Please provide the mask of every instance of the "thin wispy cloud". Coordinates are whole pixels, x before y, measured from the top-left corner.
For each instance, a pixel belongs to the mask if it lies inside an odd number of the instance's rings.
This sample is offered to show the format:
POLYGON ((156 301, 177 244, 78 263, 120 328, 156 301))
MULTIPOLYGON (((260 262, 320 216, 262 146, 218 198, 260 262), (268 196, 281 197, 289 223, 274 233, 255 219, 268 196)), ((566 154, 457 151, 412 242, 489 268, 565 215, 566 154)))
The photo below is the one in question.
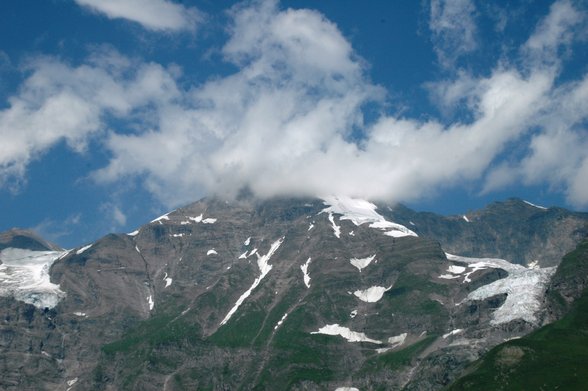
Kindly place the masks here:
POLYGON ((476 8, 474 3, 470 0, 431 0, 429 25, 432 35, 431 37, 440 65, 446 68, 450 68, 454 65, 458 58, 476 49, 477 47, 477 41, 476 8))
POLYGON ((73 0, 79 5, 104 15, 111 19, 123 19, 138 23, 146 29, 160 31, 166 31, 195 30, 202 19, 202 14, 194 7, 188 7, 166 0, 73 0))

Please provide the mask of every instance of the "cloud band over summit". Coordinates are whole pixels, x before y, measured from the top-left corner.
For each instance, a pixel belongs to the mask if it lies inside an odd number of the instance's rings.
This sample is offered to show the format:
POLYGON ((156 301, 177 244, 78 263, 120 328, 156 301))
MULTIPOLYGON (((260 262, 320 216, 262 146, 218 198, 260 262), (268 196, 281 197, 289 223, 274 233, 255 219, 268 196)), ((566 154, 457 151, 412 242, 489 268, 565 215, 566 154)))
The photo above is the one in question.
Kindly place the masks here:
POLYGON ((438 106, 448 111, 459 105, 468 114, 454 120, 427 114, 415 117, 388 109, 391 92, 371 80, 369 66, 335 24, 315 10, 284 9, 275 1, 245 2, 230 10, 232 21, 220 54, 233 71, 213 76, 203 83, 190 83, 178 66, 153 62, 126 55, 109 46, 95 49, 81 61, 70 62, 56 56, 38 56, 27 62, 23 82, 0 112, 0 185, 13 188, 26 181, 28 165, 62 141, 79 154, 93 153, 92 144, 105 151, 109 162, 89 175, 103 185, 136 177, 157 199, 171 206, 191 201, 205 194, 234 195, 245 186, 259 196, 336 194, 397 201, 415 200, 449 188, 473 186, 480 192, 491 192, 517 182, 530 186, 539 184, 564 193, 569 203, 581 207, 588 205, 588 139, 586 135, 588 76, 585 69, 576 78, 561 80, 560 75, 567 65, 565 53, 586 35, 586 10, 579 4, 564 0, 555 2, 516 52, 516 57, 498 59, 488 74, 479 74, 458 66, 459 57, 477 49, 473 1, 464 1, 454 10, 442 1, 431 3, 430 28, 443 77, 426 85, 438 106), (376 116, 366 116, 366 107, 375 108, 376 116))

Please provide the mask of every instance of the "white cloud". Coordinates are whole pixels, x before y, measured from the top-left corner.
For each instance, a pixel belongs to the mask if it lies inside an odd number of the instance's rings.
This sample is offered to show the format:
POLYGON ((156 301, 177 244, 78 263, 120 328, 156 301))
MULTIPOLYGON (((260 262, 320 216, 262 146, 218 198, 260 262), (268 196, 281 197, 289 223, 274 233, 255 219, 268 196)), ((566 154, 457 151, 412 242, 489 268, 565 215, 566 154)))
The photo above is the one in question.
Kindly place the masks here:
POLYGON ((103 13, 109 18, 114 19, 119 18, 129 20, 141 24, 144 28, 152 30, 165 30, 169 31, 188 30, 194 30, 200 22, 202 18, 201 13, 194 7, 188 8, 170 1, 164 0, 74 0, 78 5, 89 8, 97 12, 103 13))
POLYGON ((45 57, 37 58, 28 64, 30 75, 20 87, 19 94, 10 98, 8 108, 0 110, 0 132, 2 140, 0 144, 0 185, 6 185, 11 180, 23 180, 26 168, 32 160, 39 159, 43 153, 58 143, 64 141, 74 150, 80 153, 84 152, 87 144, 92 137, 104 136, 106 124, 104 118, 109 115, 128 118, 132 118, 134 109, 149 104, 157 105, 178 95, 175 84, 167 71, 157 64, 144 63, 131 65, 130 61, 113 52, 101 52, 103 62, 97 66, 91 58, 88 64, 74 67, 52 58, 45 57), (127 74, 133 66, 133 75, 129 79, 127 74))
POLYGON ((471 52, 477 48, 476 33, 477 35, 477 27, 475 22, 476 12, 476 8, 474 4, 471 0, 431 0, 430 7, 430 12, 429 27, 432 33, 432 39, 439 62, 444 67, 448 68, 453 66, 456 60, 464 54, 471 52))
MULTIPOLYGON (((583 133, 588 112, 585 103, 588 97, 587 75, 580 81, 557 85, 558 70, 539 64, 520 70, 512 66, 499 66, 484 78, 461 73, 456 80, 446 82, 440 96, 462 104, 471 116, 469 121, 445 124, 433 119, 427 121, 384 115, 368 126, 363 123, 362 108, 367 102, 384 103, 385 92, 366 78, 364 64, 334 25, 317 12, 306 10, 280 10, 274 0, 234 7, 230 39, 222 50, 225 58, 239 68, 235 73, 187 89, 178 87, 179 71, 151 63, 141 63, 108 51, 95 53, 84 65, 74 67, 53 59, 41 58, 30 65, 31 74, 0 116, 0 178, 21 178, 30 160, 63 139, 80 152, 91 137, 99 138, 111 156, 108 165, 93 174, 96 180, 108 183, 138 177, 158 199, 172 206, 190 201, 209 192, 232 197, 245 186, 260 196, 338 194, 393 201, 419 199, 442 189, 485 180, 485 192, 516 182, 549 184, 564 191, 575 205, 588 205, 586 182, 588 151, 583 133), (109 129, 112 117, 127 130, 109 129)), ((551 45, 566 44, 566 33, 560 33, 561 39, 551 45)))
POLYGON ((561 0, 553 3, 550 9, 550 13, 540 22, 535 31, 523 46, 522 50, 524 54, 531 62, 532 66, 544 65, 556 65, 560 59, 559 51, 566 48, 572 41, 575 36, 574 27, 581 23, 585 18, 585 13, 575 8, 569 0, 561 0))

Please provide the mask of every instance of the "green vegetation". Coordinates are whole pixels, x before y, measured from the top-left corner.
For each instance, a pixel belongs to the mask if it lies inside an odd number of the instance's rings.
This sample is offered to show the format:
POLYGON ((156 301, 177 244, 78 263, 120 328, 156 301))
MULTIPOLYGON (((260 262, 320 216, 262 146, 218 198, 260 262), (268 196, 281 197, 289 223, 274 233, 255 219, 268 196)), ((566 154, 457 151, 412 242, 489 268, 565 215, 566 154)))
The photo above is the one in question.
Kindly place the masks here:
POLYGON ((112 343, 104 345, 102 349, 105 354, 114 354, 119 352, 126 353, 133 351, 139 345, 156 346, 186 341, 194 343, 199 340, 199 328, 180 319, 174 321, 172 315, 157 315, 149 319, 140 322, 138 326, 130 331, 121 339, 112 343))
POLYGON ((427 348, 430 344, 434 342, 437 337, 436 335, 428 335, 427 337, 403 349, 392 351, 375 356, 366 361, 363 368, 364 371, 373 371, 384 368, 393 369, 398 369, 404 366, 410 365, 417 356, 427 348))
POLYGON ((246 303, 226 324, 220 327, 216 333, 209 338, 209 341, 219 346, 233 347, 246 346, 250 346, 258 333, 266 315, 265 311, 253 304, 246 303))

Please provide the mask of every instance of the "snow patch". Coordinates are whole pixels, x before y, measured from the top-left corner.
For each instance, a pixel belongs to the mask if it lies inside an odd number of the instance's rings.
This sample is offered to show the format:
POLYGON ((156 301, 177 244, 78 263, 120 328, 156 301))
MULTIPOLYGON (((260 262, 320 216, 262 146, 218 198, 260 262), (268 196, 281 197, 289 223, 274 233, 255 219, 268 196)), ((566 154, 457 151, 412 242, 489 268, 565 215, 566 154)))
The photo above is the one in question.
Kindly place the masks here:
POLYGON ((34 251, 22 249, 10 248, 6 248, 0 252, 0 260, 2 263, 0 266, 0 296, 7 297, 12 297, 17 300, 33 305, 38 308, 54 308, 62 298, 66 296, 65 292, 61 291, 59 285, 51 283, 49 273, 51 265, 60 257, 68 252, 62 251, 34 251))
POLYGON ((445 339, 449 337, 463 332, 465 330, 461 329, 455 329, 443 335, 442 338, 445 339))
POLYGON ((534 204, 530 202, 523 200, 523 202, 529 205, 542 210, 548 210, 548 208, 534 204))
POLYGON ((81 317, 85 317, 87 316, 86 313, 82 312, 74 312, 73 314, 76 316, 81 317))
POLYGON ((163 215, 151 221, 150 223, 160 222, 160 224, 162 220, 169 220, 169 218, 168 214, 172 212, 170 212, 168 213, 163 215))
POLYGON ((274 328, 275 331, 284 321, 287 318, 288 314, 289 313, 285 313, 282 318, 278 321, 274 328))
POLYGON ((141 252, 136 244, 135 249, 140 255, 141 252))
POLYGON ((439 276, 438 277, 438 278, 445 279, 454 279, 462 277, 460 275, 444 274, 439 276))
POLYGON ((167 272, 166 272, 164 277, 163 279, 166 283, 165 288, 169 287, 172 284, 173 280, 172 278, 169 278, 167 272))
POLYGON ((76 251, 76 254, 79 255, 86 251, 87 250, 92 247, 93 244, 89 244, 89 245, 83 247, 76 251))
POLYGON ((350 263, 357 268, 361 272, 362 269, 366 267, 374 260, 376 255, 375 254, 371 256, 364 258, 354 258, 350 259, 350 263))
POLYGON ((130 233, 127 233, 128 236, 132 236, 133 237, 139 234, 140 230, 138 230, 140 229, 136 230, 130 233))
POLYGON ((77 376, 76 378, 72 379, 68 381, 67 380, 67 385, 69 386, 73 386, 78 380, 77 376))
POLYGON ((232 316, 236 312, 239 307, 244 301, 252 292, 269 272, 273 266, 268 263, 273 255, 284 241, 284 236, 276 241, 271 245, 270 249, 267 254, 263 256, 257 255, 258 259, 257 264, 260 271, 260 276, 255 279, 251 287, 245 292, 241 295, 235 304, 232 308, 227 314, 220 324, 220 326, 224 325, 232 316))
POLYGON ((340 234, 341 230, 340 231, 340 226, 336 225, 334 218, 333 213, 329 212, 328 218, 332 225, 334 231, 334 235, 338 238, 340 238, 340 234))
POLYGON ((149 309, 150 311, 153 310, 154 306, 154 302, 152 296, 153 295, 149 295, 147 298, 148 303, 149 305, 149 309))
POLYGON ((304 283, 308 289, 309 287, 310 289, 310 281, 311 279, 309 275, 308 274, 308 268, 311 261, 311 258, 309 257, 305 264, 301 265, 300 268, 302 270, 303 274, 304 283))
POLYGON ((382 216, 376 212, 376 205, 365 200, 357 199, 341 196, 333 196, 323 198, 324 204, 329 206, 319 213, 341 214, 340 220, 349 220, 357 226, 361 225, 365 223, 370 223, 369 227, 372 228, 383 230, 385 235, 394 237, 415 236, 419 235, 402 225, 388 221, 382 216))
POLYGON ((178 233, 180 234, 173 234, 170 236, 175 237, 182 237, 186 234, 182 233, 178 233))
POLYGON ((470 221, 466 215, 463 215, 462 217, 464 221, 468 222, 469 224, 470 221))
POLYGON ((367 337, 364 333, 352 331, 349 328, 341 326, 338 324, 333 324, 331 325, 327 325, 321 328, 315 332, 311 332, 311 334, 321 334, 337 336, 338 335, 344 338, 350 342, 367 342, 377 344, 382 344, 382 342, 377 340, 372 339, 367 337))
POLYGON ((354 292, 354 295, 360 299, 360 300, 365 302, 372 303, 379 301, 383 297, 384 293, 392 288, 392 286, 387 288, 379 286, 374 286, 364 290, 358 290, 354 292))
POLYGON ((314 223, 310 223, 310 224, 307 231, 309 231, 313 229, 314 227, 314 223))
POLYGON ((207 256, 212 255, 216 255, 218 254, 216 250, 214 248, 212 249, 208 250, 206 254, 207 256))
POLYGON ((205 218, 207 219, 203 219, 202 222, 204 224, 213 224, 218 220, 215 218, 205 218))
POLYGON ((388 344, 392 345, 391 348, 394 348, 404 344, 405 341, 408 334, 407 333, 403 333, 397 336, 389 337, 387 341, 389 343, 388 344))
POLYGON ((69 380, 65 383, 69 386, 68 387, 66 390, 66 391, 70 391, 75 384, 77 383, 78 379, 78 377, 75 378, 70 380, 69 380))
POLYGON ((245 246, 249 246, 250 245, 251 237, 249 237, 245 240, 244 244, 245 246))
POLYGON ((351 317, 349 318, 354 318, 356 317, 358 312, 357 310, 353 310, 353 312, 352 310, 349 316, 351 317))
POLYGON ((463 266, 454 265, 450 265, 447 271, 453 274, 460 274, 464 272, 467 268, 463 266))
POLYGON ((334 390, 336 391, 360 391, 360 390, 354 387, 339 387, 334 390))

